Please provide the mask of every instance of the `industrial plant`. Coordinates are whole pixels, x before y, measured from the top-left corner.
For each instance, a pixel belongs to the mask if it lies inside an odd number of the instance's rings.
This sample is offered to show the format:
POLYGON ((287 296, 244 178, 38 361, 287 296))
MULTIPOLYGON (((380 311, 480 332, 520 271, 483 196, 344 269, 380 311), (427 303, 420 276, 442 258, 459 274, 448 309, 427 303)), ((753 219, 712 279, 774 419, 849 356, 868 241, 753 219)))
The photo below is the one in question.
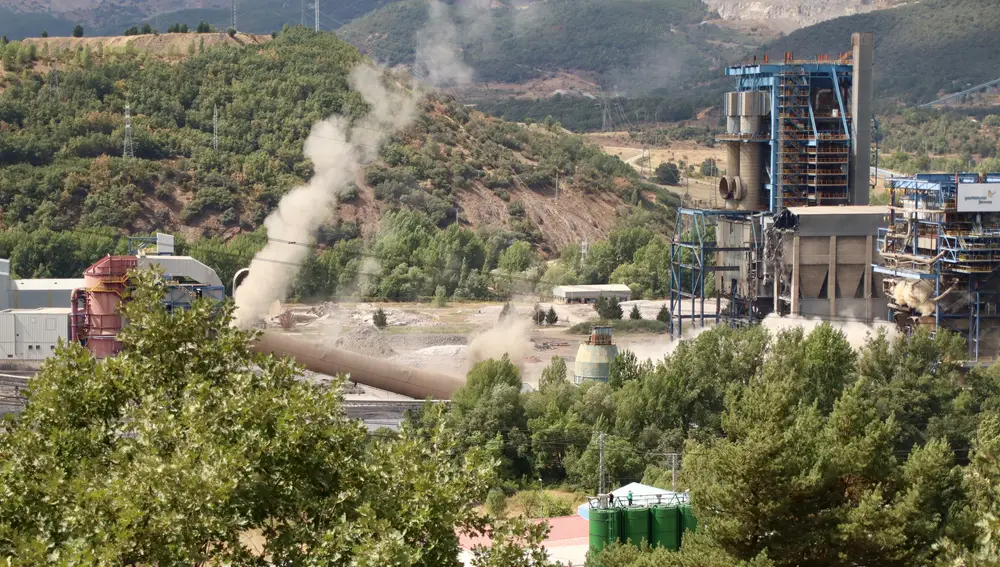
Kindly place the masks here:
POLYGON ((969 362, 988 362, 1000 355, 1000 338, 990 335, 996 328, 1000 232, 1000 202, 990 184, 1000 181, 1000 175, 949 174, 887 180, 889 206, 869 206, 869 196, 877 178, 871 162, 878 152, 871 106, 875 40, 872 33, 854 33, 851 52, 805 60, 786 52, 781 60, 757 59, 725 70, 736 82, 736 90, 725 94, 723 106, 727 130, 716 139, 727 148, 726 174, 719 179, 720 208, 679 210, 671 246, 670 333, 678 337, 691 328, 712 324, 745 325, 759 322, 768 315, 789 315, 835 321, 893 321, 905 332, 921 326, 958 332, 967 338, 969 362))

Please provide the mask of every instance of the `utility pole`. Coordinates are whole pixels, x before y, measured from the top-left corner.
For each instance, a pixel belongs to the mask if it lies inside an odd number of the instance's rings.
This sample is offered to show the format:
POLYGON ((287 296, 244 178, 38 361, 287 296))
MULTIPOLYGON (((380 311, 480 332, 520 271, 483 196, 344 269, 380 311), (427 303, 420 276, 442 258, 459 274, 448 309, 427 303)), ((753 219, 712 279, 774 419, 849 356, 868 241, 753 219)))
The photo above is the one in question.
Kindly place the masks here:
POLYGON ((599 495, 605 494, 604 475, 604 434, 602 431, 599 435, 599 495))
POLYGON ((125 111, 125 115, 124 122, 125 126, 124 137, 123 158, 127 159, 134 158, 134 152, 132 134, 132 128, 130 108, 130 104, 126 102, 125 111))
POLYGON ((672 461, 672 491, 677 492, 677 467, 678 453, 671 453, 672 461))
POLYGON ((320 28, 320 11, 319 0, 314 0, 314 31, 319 34, 320 28))
POLYGON ((218 150, 218 116, 217 105, 215 105, 213 111, 213 150, 218 150))

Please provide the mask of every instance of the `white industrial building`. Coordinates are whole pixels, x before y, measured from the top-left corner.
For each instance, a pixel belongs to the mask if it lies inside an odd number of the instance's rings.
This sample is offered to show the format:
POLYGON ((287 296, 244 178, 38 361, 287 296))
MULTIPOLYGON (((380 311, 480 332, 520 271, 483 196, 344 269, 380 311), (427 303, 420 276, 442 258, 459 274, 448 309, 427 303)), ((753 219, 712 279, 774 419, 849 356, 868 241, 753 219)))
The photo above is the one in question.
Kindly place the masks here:
POLYGON ((565 303, 595 303, 600 297, 612 298, 616 298, 620 301, 627 301, 631 299, 632 293, 629 287, 623 284, 600 284, 596 285, 577 285, 557 286, 552 289, 553 297, 565 303))
POLYGON ((39 279, 11 280, 9 260, 0 259, 0 366, 6 361, 40 361, 52 354, 60 340, 69 341, 70 301, 72 290, 83 286, 84 279, 39 279))

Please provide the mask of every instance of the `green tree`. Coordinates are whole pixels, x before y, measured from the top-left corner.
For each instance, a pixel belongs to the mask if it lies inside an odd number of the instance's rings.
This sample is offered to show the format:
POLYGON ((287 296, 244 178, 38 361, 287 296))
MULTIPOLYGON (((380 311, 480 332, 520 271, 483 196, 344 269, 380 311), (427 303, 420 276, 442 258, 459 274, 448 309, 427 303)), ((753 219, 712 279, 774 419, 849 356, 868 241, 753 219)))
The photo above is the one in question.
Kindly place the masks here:
POLYGON ((487 495, 486 502, 487 511, 493 518, 502 518, 506 516, 507 498, 503 490, 499 488, 491 488, 487 495))
POLYGON ((379 306, 373 314, 373 323, 377 328, 382 329, 388 326, 387 316, 384 310, 379 306))
POLYGON ((628 381, 640 380, 653 370, 652 366, 647 362, 640 362, 637 356, 630 350, 623 350, 617 354, 611 363, 609 373, 609 385, 614 389, 618 389, 625 385, 628 381))
POLYGON ((32 382, 27 409, 5 425, 0 441, 0 555, 27 566, 53 562, 158 565, 275 563, 316 564, 333 563, 443 565, 457 562, 457 529, 482 526, 473 504, 486 496, 495 462, 477 446, 460 456, 454 453, 456 439, 440 426, 419 434, 405 425, 398 436, 369 437, 362 423, 345 418, 337 388, 323 389, 297 379, 300 371, 289 361, 256 354, 250 349, 253 335, 230 326, 232 307, 199 300, 189 311, 168 313, 163 305, 164 284, 151 271, 132 275, 135 290, 122 312, 128 324, 119 337, 124 346, 124 355, 97 361, 78 345, 63 346, 32 382), (261 534, 263 548, 255 552, 241 542, 248 533, 261 534), (401 503, 420 513, 397 514, 401 503))
POLYGON ((436 288, 433 302, 433 306, 441 308, 447 306, 447 292, 445 286, 440 285, 436 288))
POLYGON ((669 162, 663 162, 655 169, 656 180, 662 184, 675 186, 680 184, 680 171, 676 163, 669 162))
POLYGON ((567 366, 565 360, 559 356, 553 356, 549 365, 543 369, 539 382, 539 389, 544 390, 550 386, 567 383, 567 366))
POLYGON ((616 297, 608 298, 602 296, 594 303, 594 308, 601 320, 621 320, 623 316, 623 312, 619 301, 616 297))
POLYGON ((536 308, 533 312, 532 318, 536 325, 542 326, 545 322, 546 316, 546 312, 538 308, 536 308))
POLYGON ((545 321, 548 325, 555 325, 559 320, 558 314, 556 312, 553 306, 550 306, 549 310, 546 312, 545 321))
POLYGON ((633 307, 629 314, 630 320, 642 320, 642 317, 637 305, 633 305, 633 307))
POLYGON ((521 273, 528 269, 534 262, 534 253, 529 243, 522 241, 516 241, 501 253, 499 260, 499 268, 503 271, 510 274, 521 273))
POLYGON ((656 320, 665 323, 669 323, 671 316, 670 312, 666 305, 662 305, 657 314, 656 320))
POLYGON ((505 478, 517 478, 531 469, 527 459, 529 440, 526 431, 526 419, 520 395, 522 384, 519 371, 511 362, 509 356, 505 355, 499 360, 490 359, 477 364, 468 372, 466 384, 452 395, 452 407, 458 422, 458 430, 470 446, 491 446, 497 449, 502 456, 501 472, 505 478))
POLYGON ((208 22, 202 21, 197 25, 197 33, 208 33, 212 30, 211 26, 208 22))
POLYGON ((143 23, 139 30, 139 33, 143 35, 148 35, 153 33, 153 31, 152 26, 148 23, 143 23))
POLYGON ((43 30, 40 35, 40 37, 44 38, 48 38, 49 37, 49 33, 48 32, 43 30))
POLYGON ((83 37, 84 33, 84 29, 83 29, 82 25, 77 24, 74 28, 72 32, 72 36, 76 38, 78 38, 83 37))

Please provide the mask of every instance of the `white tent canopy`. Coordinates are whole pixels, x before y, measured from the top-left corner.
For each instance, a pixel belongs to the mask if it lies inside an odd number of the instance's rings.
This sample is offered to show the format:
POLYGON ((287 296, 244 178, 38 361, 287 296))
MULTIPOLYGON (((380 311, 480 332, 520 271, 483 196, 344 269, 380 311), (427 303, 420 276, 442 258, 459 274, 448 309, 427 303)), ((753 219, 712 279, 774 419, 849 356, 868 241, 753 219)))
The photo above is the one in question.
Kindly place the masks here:
MULTIPOLYGON (((686 503, 690 500, 687 492, 674 492, 634 482, 614 490, 610 493, 617 505, 627 505, 628 492, 632 492, 632 506, 650 506, 658 504, 686 503)), ((578 515, 589 519, 590 502, 578 506, 578 515)))

